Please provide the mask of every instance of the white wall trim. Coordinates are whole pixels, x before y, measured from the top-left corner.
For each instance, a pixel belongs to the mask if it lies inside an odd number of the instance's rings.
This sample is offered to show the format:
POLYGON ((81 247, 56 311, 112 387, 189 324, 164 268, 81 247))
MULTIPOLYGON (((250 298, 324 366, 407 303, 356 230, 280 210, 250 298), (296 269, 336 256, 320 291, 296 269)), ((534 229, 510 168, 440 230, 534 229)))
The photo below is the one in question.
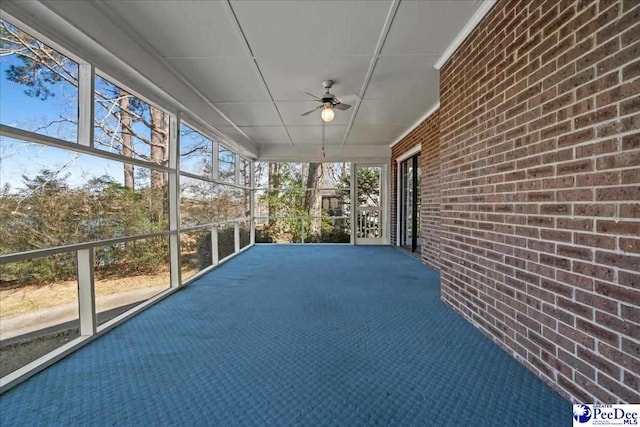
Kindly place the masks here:
POLYGON ((442 55, 434 65, 434 69, 440 70, 467 37, 495 4, 498 0, 485 0, 467 23, 458 34, 442 55))
POLYGON ((310 162, 321 162, 348 161, 360 163, 386 163, 390 161, 391 155, 391 151, 388 146, 384 145, 355 144, 339 145, 324 145, 324 152, 321 144, 314 144, 298 145, 296 150, 292 150, 290 144, 268 144, 261 147, 258 158, 259 161, 310 162))
POLYGON ((397 163, 399 163, 421 152, 421 143, 418 143, 410 149, 400 155, 395 159, 397 163))
POLYGON ((401 180, 400 161, 398 161, 398 166, 396 169, 396 185, 397 183, 396 190, 396 219, 395 223, 396 227, 396 237, 395 246, 400 247, 401 224, 400 226, 401 204, 402 200, 401 199, 401 195, 400 186, 401 180))
POLYGON ((440 106, 440 102, 438 101, 422 116, 413 124, 409 127, 395 140, 391 143, 389 147, 391 148, 401 141, 403 139, 423 122, 438 110, 440 106))

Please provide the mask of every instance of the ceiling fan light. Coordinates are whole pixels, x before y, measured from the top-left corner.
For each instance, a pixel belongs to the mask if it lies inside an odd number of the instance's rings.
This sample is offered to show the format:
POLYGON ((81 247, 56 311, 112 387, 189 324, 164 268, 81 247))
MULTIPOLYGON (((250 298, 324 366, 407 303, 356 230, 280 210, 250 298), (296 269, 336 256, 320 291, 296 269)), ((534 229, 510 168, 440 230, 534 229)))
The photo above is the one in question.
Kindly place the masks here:
POLYGON ((323 121, 328 123, 332 121, 335 117, 335 113, 330 105, 329 105, 324 108, 323 108, 321 113, 321 117, 323 121))

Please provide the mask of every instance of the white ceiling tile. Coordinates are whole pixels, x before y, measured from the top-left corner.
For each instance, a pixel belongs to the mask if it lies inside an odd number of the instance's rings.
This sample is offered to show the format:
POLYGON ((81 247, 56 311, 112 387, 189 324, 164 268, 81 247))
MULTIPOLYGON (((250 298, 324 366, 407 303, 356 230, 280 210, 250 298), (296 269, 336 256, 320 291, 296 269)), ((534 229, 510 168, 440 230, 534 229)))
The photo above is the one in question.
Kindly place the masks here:
POLYGON ((290 144, 290 141, 283 126, 254 126, 250 127, 240 127, 241 130, 250 137, 253 141, 259 145, 262 144, 290 144))
POLYGON ((309 55, 372 54, 378 41, 386 17, 390 8, 391 1, 260 1, 232 0, 232 6, 255 56, 274 55, 309 55))
POLYGON ((215 106, 232 121, 236 126, 280 126, 282 123, 272 102, 261 102, 259 103, 219 103, 215 106))
MULTIPOLYGON (((322 144, 322 130, 323 126, 288 126, 287 129, 295 145, 322 144)), ((325 126, 324 133, 325 131, 324 141, 325 145, 330 145, 341 144, 345 133, 347 129, 347 126, 335 125, 332 123, 325 126)))
POLYGON ((227 10, 227 6, 222 1, 187 1, 165 0, 161 2, 147 1, 133 1, 111 0, 107 3, 121 18, 125 22, 138 33, 164 57, 201 57, 225 55, 247 55, 246 47, 239 31, 235 30, 236 25, 227 10), (141 23, 150 23, 142 26, 141 23))
POLYGON ((373 145, 384 144, 391 144, 393 140, 403 133, 406 129, 405 125, 401 127, 381 126, 354 126, 352 128, 345 145, 358 144, 369 144, 373 145))
POLYGON ((242 133, 232 126, 219 126, 215 128, 221 132, 232 141, 234 141, 239 144, 246 144, 250 145, 254 142, 242 133))
POLYGON ((363 99, 390 100, 396 98, 431 97, 436 96, 432 103, 437 101, 439 90, 439 71, 433 68, 433 64, 437 58, 430 56, 392 56, 380 57, 375 68, 369 85, 363 99))
POLYGON ((185 76, 188 81, 202 92, 211 102, 243 102, 266 101, 270 100, 268 93, 256 70, 252 59, 244 57, 216 57, 218 58, 195 59, 169 59, 178 72, 185 76))
MULTIPOLYGON (((318 110, 306 116, 301 116, 302 113, 309 111, 321 104, 314 101, 292 101, 290 102, 276 102, 277 106, 282 116, 284 122, 286 126, 295 125, 303 125, 310 126, 323 124, 320 115, 322 110, 318 110)), ((332 125, 347 125, 349 122, 353 112, 353 108, 343 111, 335 110, 335 117, 331 124, 332 125)))
POLYGON ((263 57, 256 59, 272 95, 276 101, 298 101, 311 99, 303 92, 308 92, 318 96, 324 93, 322 82, 329 79, 335 82, 330 92, 338 97, 346 95, 359 94, 371 60, 370 56, 306 56, 302 57, 263 57))
POLYGON ((437 97, 419 96, 405 98, 399 97, 392 98, 387 101, 379 100, 364 100, 361 105, 356 118, 353 125, 393 126, 408 126, 412 125, 431 107, 437 102, 437 97))
POLYGON ((419 1, 403 0, 400 4, 381 53, 384 55, 389 54, 435 54, 439 55, 444 52, 471 17, 481 5, 482 1, 470 0, 440 1, 419 1))

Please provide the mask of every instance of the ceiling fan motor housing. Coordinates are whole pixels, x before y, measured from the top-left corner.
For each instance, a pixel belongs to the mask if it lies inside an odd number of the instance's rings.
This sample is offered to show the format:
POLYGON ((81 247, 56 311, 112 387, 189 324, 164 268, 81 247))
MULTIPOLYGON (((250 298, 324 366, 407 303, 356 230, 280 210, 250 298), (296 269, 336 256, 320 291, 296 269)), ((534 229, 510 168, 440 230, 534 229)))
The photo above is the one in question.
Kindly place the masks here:
POLYGON ((326 94, 322 96, 321 100, 323 103, 327 103, 334 104, 336 101, 335 96, 331 94, 326 94))
POLYGON ((321 100, 324 104, 328 104, 333 105, 336 103, 336 98, 333 94, 329 93, 329 89, 331 88, 335 81, 331 80, 326 80, 322 82, 323 87, 326 91, 325 90, 325 94, 322 95, 321 100))

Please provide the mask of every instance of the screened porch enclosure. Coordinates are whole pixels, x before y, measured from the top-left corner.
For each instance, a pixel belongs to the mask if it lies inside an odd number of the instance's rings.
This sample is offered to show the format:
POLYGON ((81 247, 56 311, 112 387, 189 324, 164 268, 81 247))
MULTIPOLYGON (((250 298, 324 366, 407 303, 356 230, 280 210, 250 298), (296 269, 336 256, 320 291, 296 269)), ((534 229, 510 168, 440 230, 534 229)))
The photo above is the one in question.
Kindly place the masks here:
POLYGON ((262 413, 267 424, 352 424, 422 424, 431 400, 469 425, 473 412, 510 414, 509 424, 521 425, 562 407, 551 390, 575 404, 640 402, 640 211, 639 2, 626 0, 438 0, 338 0, 102 1, 2 0, 0 11, 0 418, 10 408, 14 424, 28 424, 56 409, 32 398, 40 388, 71 415, 50 419, 52 424, 88 424, 81 411, 98 416, 110 405, 123 408, 124 418, 104 416, 112 424, 155 419, 153 411, 178 423, 201 414, 214 422, 252 424, 244 415, 262 413), (193 390, 179 385, 181 407, 170 413, 171 389, 182 378, 194 383, 193 390), (547 392, 497 355, 498 349, 548 386, 547 392), (77 400, 104 391, 110 400, 103 408, 77 400), (121 365, 123 382, 112 388, 105 378, 121 365), (511 403, 511 396, 530 404, 540 393, 547 405, 511 403), (79 394, 62 390, 71 376, 79 394), (477 386, 490 383, 488 397, 477 386), (111 394, 130 397, 132 405, 111 394), (510 374, 519 387, 509 388, 510 374))
POLYGON ((3 93, 0 126, 1 235, 0 342, 2 388, 10 387, 159 300, 256 243, 387 243, 386 163, 362 164, 350 161, 289 162, 283 161, 258 161, 241 146, 222 139, 210 125, 185 113, 173 113, 13 18, 3 15, 0 23, 5 39, 2 46, 3 93), (42 78, 28 74, 24 65, 46 69, 42 78), (24 51, 34 52, 35 57, 25 56, 24 51))

